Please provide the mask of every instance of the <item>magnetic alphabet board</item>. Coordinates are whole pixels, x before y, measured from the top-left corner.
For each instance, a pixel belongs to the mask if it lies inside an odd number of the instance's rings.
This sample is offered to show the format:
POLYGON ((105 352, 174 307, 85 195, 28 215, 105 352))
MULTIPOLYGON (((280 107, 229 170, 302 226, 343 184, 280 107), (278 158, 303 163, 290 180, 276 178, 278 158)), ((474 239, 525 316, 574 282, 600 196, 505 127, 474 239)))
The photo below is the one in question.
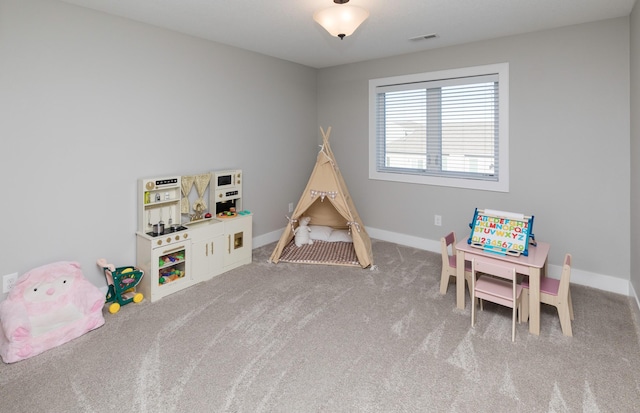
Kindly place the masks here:
POLYGON ((473 221, 470 225, 471 229, 471 234, 467 242, 473 247, 480 248, 488 252, 506 255, 528 255, 529 238, 533 235, 532 231, 533 223, 533 216, 526 216, 522 214, 486 209, 479 211, 476 207, 474 215, 473 221))

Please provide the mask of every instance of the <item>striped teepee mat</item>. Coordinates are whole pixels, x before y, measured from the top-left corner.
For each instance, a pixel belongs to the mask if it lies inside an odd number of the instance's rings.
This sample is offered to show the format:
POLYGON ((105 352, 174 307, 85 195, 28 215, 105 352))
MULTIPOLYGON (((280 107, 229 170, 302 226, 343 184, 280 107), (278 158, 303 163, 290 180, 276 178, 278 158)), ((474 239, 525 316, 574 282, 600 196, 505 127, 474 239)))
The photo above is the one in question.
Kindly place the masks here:
POLYGON ((330 242, 314 240, 313 244, 305 244, 299 247, 296 246, 293 239, 283 250, 280 257, 280 261, 296 263, 317 264, 330 264, 352 266, 360 266, 354 247, 352 242, 330 242))

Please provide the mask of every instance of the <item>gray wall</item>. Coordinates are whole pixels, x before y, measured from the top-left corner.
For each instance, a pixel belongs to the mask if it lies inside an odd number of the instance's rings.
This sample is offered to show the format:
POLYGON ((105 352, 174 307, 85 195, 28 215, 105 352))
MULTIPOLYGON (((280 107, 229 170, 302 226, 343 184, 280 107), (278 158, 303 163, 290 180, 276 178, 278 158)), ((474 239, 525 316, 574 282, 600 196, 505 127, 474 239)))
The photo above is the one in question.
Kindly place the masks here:
POLYGON ((629 49, 629 18, 615 19, 481 42, 319 70, 318 80, 318 123, 334 127, 333 148, 361 217, 368 227, 434 240, 453 229, 461 240, 469 234, 468 226, 475 207, 512 211, 535 215, 534 232, 537 238, 551 243, 550 264, 560 265, 565 252, 573 253, 575 268, 583 270, 583 275, 599 274, 629 281, 630 266, 629 229, 630 206, 629 49), (421 185, 392 183, 368 179, 368 79, 493 63, 509 62, 510 69, 510 193, 500 193, 421 185), (434 214, 442 215, 442 227, 434 227, 434 214))
POLYGON ((226 168, 242 168, 245 172, 245 208, 255 211, 254 236, 268 240, 284 226, 287 203, 297 201, 313 166, 317 150, 318 126, 332 126, 331 143, 360 214, 372 233, 390 238, 405 236, 428 242, 431 248, 445 231, 456 230, 460 239, 467 235, 473 207, 502 209, 535 214, 535 236, 552 243, 551 264, 559 265, 564 252, 572 252, 579 275, 631 281, 636 291, 640 289, 639 260, 638 220, 630 214, 640 206, 640 168, 630 162, 640 155, 640 123, 629 113, 637 113, 640 93, 638 11, 628 17, 319 70, 313 69, 50 0, 0 0, 0 137, 2 144, 0 174, 5 178, 0 211, 5 219, 0 245, 4 265, 0 275, 24 271, 55 260, 80 260, 88 277, 99 286, 105 281, 94 260, 102 256, 120 266, 135 262, 136 180, 142 177, 191 174, 226 168), (511 190, 508 194, 368 180, 368 169, 368 79, 490 63, 510 62, 510 132, 511 190), (433 214, 443 215, 443 227, 433 226, 433 214))
POLYGON ((81 262, 86 276, 97 285, 105 285, 104 278, 94 261, 101 256, 118 266, 135 264, 136 199, 137 179, 144 177, 193 174, 228 168, 244 169, 244 207, 255 212, 254 233, 260 235, 283 228, 288 203, 297 201, 313 166, 317 152, 316 69, 217 44, 51 0, 0 0, 0 136, 3 144, 0 171, 3 184, 0 207, 3 224, 0 240, 1 274, 24 271, 56 260, 75 260, 81 262))
POLYGON ((631 214, 630 218, 631 226, 631 275, 630 273, 631 284, 637 300, 640 292, 640 216, 638 212, 640 208, 640 158, 640 6, 637 1, 630 18, 631 48, 630 47, 631 63, 631 101, 630 105, 631 121, 631 150, 630 154, 631 160, 631 214))

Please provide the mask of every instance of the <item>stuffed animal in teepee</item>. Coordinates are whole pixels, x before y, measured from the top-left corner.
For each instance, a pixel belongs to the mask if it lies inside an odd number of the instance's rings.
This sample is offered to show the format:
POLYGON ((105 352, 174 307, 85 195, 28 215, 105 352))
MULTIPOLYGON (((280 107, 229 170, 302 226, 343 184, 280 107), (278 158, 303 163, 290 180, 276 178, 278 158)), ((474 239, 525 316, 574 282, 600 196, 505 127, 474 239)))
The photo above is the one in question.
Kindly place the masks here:
POLYGON ((76 338, 105 324, 102 311, 105 301, 105 295, 83 276, 79 263, 62 261, 42 266, 21 275, 6 299, 0 303, 0 355, 5 363, 10 363, 31 357, 76 338))
POLYGON ((311 228, 307 225, 310 223, 311 219, 310 217, 302 217, 299 221, 299 225, 294 231, 295 236, 294 241, 296 246, 299 247, 306 244, 313 244, 313 240, 310 237, 311 228))

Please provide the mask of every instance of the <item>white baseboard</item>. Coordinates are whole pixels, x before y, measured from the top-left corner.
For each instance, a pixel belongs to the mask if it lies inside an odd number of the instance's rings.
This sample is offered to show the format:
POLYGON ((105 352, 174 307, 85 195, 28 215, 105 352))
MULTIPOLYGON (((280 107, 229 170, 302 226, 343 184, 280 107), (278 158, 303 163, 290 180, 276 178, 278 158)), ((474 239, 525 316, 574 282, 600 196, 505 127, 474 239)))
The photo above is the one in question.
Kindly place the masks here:
MULTIPOLYGON (((601 290, 634 297, 640 309, 640 301, 629 280, 622 279, 608 275, 595 273, 579 269, 574 267, 572 270, 571 282, 579 285, 583 285, 601 290)), ((366 227, 367 232, 371 238, 403 245, 438 253, 440 253, 440 241, 423 238, 374 228, 366 227)), ((278 241, 285 228, 278 230, 253 238, 253 247, 257 248, 270 243, 278 241)), ((563 267, 556 265, 548 265, 548 276, 555 278, 559 278, 563 267)))
POLYGON ((271 243, 279 240, 282 235, 284 228, 259 236, 252 238, 253 245, 253 249, 258 248, 271 243))
POLYGON ((633 299, 634 297, 637 304, 639 310, 640 308, 640 300, 637 293, 634 288, 632 283, 629 283, 630 289, 630 295, 633 299))
MULTIPOLYGON (((622 279, 608 275, 598 274, 583 270, 574 267, 572 269, 571 282, 576 284, 583 285, 610 292, 631 296, 631 283, 627 280, 622 279)), ((432 240, 366 227, 368 234, 373 238, 426 250, 440 254, 440 240, 432 240)), ((548 265, 548 276, 555 278, 559 278, 563 267, 556 265, 548 265)), ((636 294, 636 301, 639 302, 636 294)))

